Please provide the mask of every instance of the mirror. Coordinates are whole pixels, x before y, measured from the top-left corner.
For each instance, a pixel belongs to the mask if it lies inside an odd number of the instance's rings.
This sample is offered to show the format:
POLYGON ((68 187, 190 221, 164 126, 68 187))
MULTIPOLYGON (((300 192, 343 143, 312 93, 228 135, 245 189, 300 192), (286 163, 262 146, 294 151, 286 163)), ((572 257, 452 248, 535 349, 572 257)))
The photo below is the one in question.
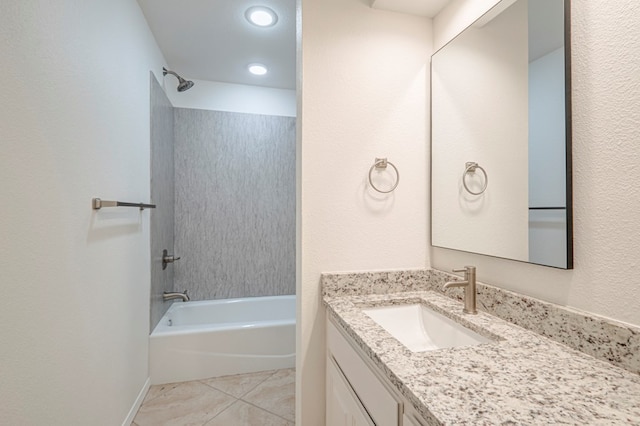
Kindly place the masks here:
POLYGON ((431 178, 432 246, 464 251, 567 269, 572 269, 571 141, 570 103, 569 0, 503 0, 432 56, 431 68, 432 106, 431 178))

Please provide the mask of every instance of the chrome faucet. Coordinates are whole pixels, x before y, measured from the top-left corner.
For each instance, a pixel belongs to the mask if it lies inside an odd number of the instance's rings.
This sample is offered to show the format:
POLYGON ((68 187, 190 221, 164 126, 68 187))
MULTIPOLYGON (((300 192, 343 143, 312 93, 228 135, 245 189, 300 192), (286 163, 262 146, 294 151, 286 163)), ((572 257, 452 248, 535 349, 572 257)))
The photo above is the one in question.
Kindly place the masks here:
POLYGON ((183 293, 177 292, 163 292, 163 301, 167 301, 175 299, 182 299, 183 302, 186 302, 190 300, 186 289, 183 293))
POLYGON ((453 281, 445 283, 442 290, 453 287, 464 287, 464 307, 463 312, 469 314, 477 314, 476 303, 476 267, 472 266, 465 266, 465 269, 454 269, 453 272, 464 272, 464 281, 453 281))

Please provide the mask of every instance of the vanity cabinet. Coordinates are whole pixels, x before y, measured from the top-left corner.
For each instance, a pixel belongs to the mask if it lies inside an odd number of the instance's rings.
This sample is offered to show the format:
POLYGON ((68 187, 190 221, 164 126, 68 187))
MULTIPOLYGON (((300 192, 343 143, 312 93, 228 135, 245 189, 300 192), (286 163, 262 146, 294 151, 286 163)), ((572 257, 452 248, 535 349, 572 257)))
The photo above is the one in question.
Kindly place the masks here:
POLYGON ((403 426, 422 426, 423 424, 417 420, 418 419, 414 416, 409 417, 405 414, 403 414, 403 426))
POLYGON ((329 358, 327 362, 326 393, 327 397, 326 402, 326 424, 334 426, 376 426, 373 422, 353 391, 346 379, 333 360, 329 358))
POLYGON ((422 426, 422 422, 418 421, 415 412, 405 413, 404 408, 406 404, 401 397, 371 363, 350 341, 331 320, 327 320, 327 362, 326 385, 326 424, 344 426, 366 425, 385 426, 422 426))

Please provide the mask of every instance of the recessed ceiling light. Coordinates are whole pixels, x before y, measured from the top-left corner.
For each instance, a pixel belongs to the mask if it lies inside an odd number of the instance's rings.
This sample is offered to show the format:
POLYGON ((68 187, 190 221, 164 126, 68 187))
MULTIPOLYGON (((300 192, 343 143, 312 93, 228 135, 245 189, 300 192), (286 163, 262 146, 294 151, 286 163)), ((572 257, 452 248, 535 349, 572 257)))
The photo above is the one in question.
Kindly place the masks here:
POLYGON ((257 63, 253 63, 248 65, 248 69, 250 73, 254 74, 259 76, 264 75, 268 72, 268 70, 265 65, 257 63))
POLYGON ((263 27, 267 27, 275 25, 278 19, 278 17, 275 12, 271 9, 263 6, 255 6, 249 8, 245 13, 246 19, 251 23, 257 26, 263 27))

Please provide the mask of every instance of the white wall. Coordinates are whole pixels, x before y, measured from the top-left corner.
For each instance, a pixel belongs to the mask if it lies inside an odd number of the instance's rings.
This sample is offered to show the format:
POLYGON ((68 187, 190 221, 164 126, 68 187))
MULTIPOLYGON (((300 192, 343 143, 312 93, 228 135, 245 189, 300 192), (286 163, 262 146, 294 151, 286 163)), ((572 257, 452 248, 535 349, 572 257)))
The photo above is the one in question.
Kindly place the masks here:
MULTIPOLYGON (((192 88, 184 92, 177 92, 177 79, 171 75, 164 76, 164 82, 168 96, 175 107, 257 114, 296 117, 296 91, 292 90, 262 87, 201 80, 193 80, 195 84, 192 88)), ((187 75, 182 77, 189 79, 187 75)))
POLYGON ((296 423, 307 426, 324 425, 324 314, 321 300, 319 280, 321 272, 427 267, 427 191, 428 77, 431 31, 430 20, 370 8, 361 0, 301 0, 302 10, 301 102, 299 106, 299 130, 298 150, 299 256, 297 360, 296 423), (399 168, 401 179, 396 191, 386 196, 373 192, 367 185, 367 174, 376 157, 385 156, 399 168))
MULTIPOLYGON (((500 0, 452 0, 450 4, 440 11, 433 19, 433 39, 434 51, 438 50, 498 3, 500 3, 500 0)), ((495 10, 503 9, 516 0, 503 0, 503 5, 495 10)))
MULTIPOLYGON (((636 26, 640 19, 640 3, 633 0, 623 0, 615 2, 594 2, 586 0, 572 0, 572 60, 574 249, 575 270, 566 271, 442 249, 433 248, 431 257, 434 268, 446 270, 466 264, 477 265, 479 280, 539 298, 630 323, 640 326, 640 284, 635 277, 635 270, 640 261, 637 238, 640 227, 640 187, 637 183, 637 167, 640 162, 638 143, 640 139, 640 79, 637 65, 640 60, 640 38, 636 26)), ((476 16, 455 15, 448 10, 443 19, 437 16, 434 22, 435 39, 441 41, 451 32, 448 22, 472 21, 476 16)), ((467 0, 466 4, 474 4, 476 0, 467 0)))
POLYGON ((432 243, 439 247, 453 247, 467 251, 523 260, 529 259, 528 228, 528 74, 527 1, 520 1, 484 25, 470 27, 461 35, 432 57, 431 78, 432 102, 432 216, 432 243), (487 173, 487 182, 481 171, 464 174, 466 162, 477 162, 487 173), (487 184, 486 190, 481 195, 472 195, 465 190, 464 183, 476 194, 487 184), (477 105, 484 105, 479 113, 477 105))
POLYGON ((100 1, 62 0, 5 2, 0 6, 0 54, 4 83, 0 112, 0 197, 3 206, 0 216, 0 274, 4 295, 0 300, 0 378, 0 411, 4 425, 115 425, 123 423, 148 378, 149 282, 149 212, 132 209, 108 209, 96 213, 90 206, 91 197, 143 202, 149 198, 149 69, 160 71, 164 62, 135 0, 100 1))

